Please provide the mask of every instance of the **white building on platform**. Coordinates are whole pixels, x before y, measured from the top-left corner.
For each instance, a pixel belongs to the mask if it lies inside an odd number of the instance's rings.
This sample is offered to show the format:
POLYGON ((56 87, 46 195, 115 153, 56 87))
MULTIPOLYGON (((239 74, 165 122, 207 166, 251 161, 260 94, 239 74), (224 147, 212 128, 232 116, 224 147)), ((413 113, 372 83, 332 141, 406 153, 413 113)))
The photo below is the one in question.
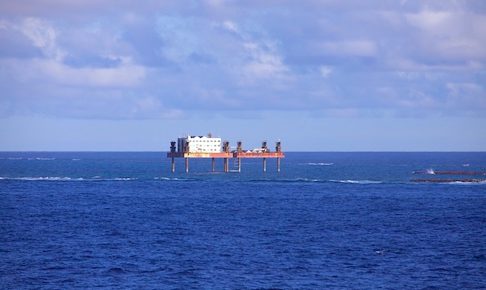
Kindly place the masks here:
POLYGON ((210 136, 188 136, 186 137, 178 138, 177 147, 178 152, 184 152, 187 146, 187 152, 194 153, 216 153, 221 152, 221 138, 214 138, 210 136))

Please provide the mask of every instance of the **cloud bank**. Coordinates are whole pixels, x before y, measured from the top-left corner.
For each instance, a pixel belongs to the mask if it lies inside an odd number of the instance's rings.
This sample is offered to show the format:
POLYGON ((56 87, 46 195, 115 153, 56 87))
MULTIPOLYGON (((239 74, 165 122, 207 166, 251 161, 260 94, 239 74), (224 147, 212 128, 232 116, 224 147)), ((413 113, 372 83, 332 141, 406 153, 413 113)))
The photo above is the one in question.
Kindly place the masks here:
POLYGON ((210 113, 240 111, 304 111, 316 116, 404 116, 453 115, 481 117, 486 115, 485 67, 486 55, 486 5, 484 1, 244 1, 195 1, 190 3, 177 1, 148 1, 141 4, 130 1, 3 1, 0 6, 0 116, 25 115, 40 115, 76 118, 125 119, 181 118, 193 112, 210 113))

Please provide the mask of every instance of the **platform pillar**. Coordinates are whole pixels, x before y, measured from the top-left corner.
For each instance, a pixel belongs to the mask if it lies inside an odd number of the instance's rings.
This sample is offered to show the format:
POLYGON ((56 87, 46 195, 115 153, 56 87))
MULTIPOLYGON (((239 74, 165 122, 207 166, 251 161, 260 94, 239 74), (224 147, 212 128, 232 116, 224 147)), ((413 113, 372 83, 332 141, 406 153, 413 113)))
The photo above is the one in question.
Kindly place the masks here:
POLYGON ((263 158, 263 172, 266 172, 266 158, 263 158))
POLYGON ((175 171, 175 159, 173 156, 171 159, 171 170, 173 174, 175 171))
POLYGON ((185 158, 185 172, 188 173, 189 171, 189 159, 187 158, 185 158))
POLYGON ((241 158, 237 158, 238 166, 238 172, 241 172, 241 158))
POLYGON ((281 158, 277 158, 277 172, 280 172, 281 158))
POLYGON ((212 158, 211 164, 212 162, 211 166, 212 164, 212 172, 215 172, 215 158, 212 158))

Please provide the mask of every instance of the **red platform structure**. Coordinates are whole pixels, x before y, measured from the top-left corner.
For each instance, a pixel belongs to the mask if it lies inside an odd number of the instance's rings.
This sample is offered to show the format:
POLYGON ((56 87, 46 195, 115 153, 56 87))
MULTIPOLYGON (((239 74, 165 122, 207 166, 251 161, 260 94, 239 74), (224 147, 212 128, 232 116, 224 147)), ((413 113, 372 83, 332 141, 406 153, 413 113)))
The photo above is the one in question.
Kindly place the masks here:
POLYGON ((241 140, 237 144, 237 149, 233 151, 230 150, 229 141, 223 141, 223 150, 220 152, 190 152, 187 143, 180 152, 176 150, 176 141, 171 141, 170 152, 167 153, 167 157, 171 159, 171 171, 175 173, 175 158, 185 158, 185 171, 189 173, 189 159, 194 158, 212 158, 212 171, 215 172, 215 159, 223 159, 224 172, 229 172, 229 160, 235 157, 237 164, 238 170, 236 171, 241 172, 241 159, 250 158, 258 158, 263 160, 263 172, 266 172, 267 166, 267 159, 276 159, 277 163, 277 172, 280 172, 281 162, 281 158, 284 158, 285 156, 281 149, 281 141, 276 142, 275 151, 272 152, 268 149, 266 141, 262 142, 262 147, 251 151, 247 151, 243 150, 241 140))

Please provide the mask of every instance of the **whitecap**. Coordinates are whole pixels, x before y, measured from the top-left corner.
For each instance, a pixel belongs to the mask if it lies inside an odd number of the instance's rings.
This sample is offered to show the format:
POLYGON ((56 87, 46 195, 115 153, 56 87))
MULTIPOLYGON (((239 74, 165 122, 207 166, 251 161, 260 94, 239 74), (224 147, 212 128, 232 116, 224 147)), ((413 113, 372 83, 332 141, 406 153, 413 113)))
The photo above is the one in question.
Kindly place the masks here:
POLYGON ((445 182, 442 184, 459 185, 486 185, 486 180, 479 180, 477 181, 457 181, 445 182))
POLYGON ((383 183, 383 181, 367 180, 328 180, 331 182, 341 183, 356 184, 379 184, 383 183))
POLYGON ((137 178, 124 177, 110 178, 106 179, 102 179, 98 177, 89 178, 75 177, 70 177, 48 176, 44 176, 42 177, 0 177, 0 180, 10 180, 31 181, 126 181, 137 180, 137 178))
POLYGON ((56 176, 45 176, 43 177, 1 177, 1 179, 9 180, 13 180, 32 181, 78 181, 85 180, 82 178, 60 177, 56 176))
POLYGON ((175 177, 155 177, 154 179, 158 180, 171 181, 178 181, 189 180, 187 179, 179 178, 175 177))

